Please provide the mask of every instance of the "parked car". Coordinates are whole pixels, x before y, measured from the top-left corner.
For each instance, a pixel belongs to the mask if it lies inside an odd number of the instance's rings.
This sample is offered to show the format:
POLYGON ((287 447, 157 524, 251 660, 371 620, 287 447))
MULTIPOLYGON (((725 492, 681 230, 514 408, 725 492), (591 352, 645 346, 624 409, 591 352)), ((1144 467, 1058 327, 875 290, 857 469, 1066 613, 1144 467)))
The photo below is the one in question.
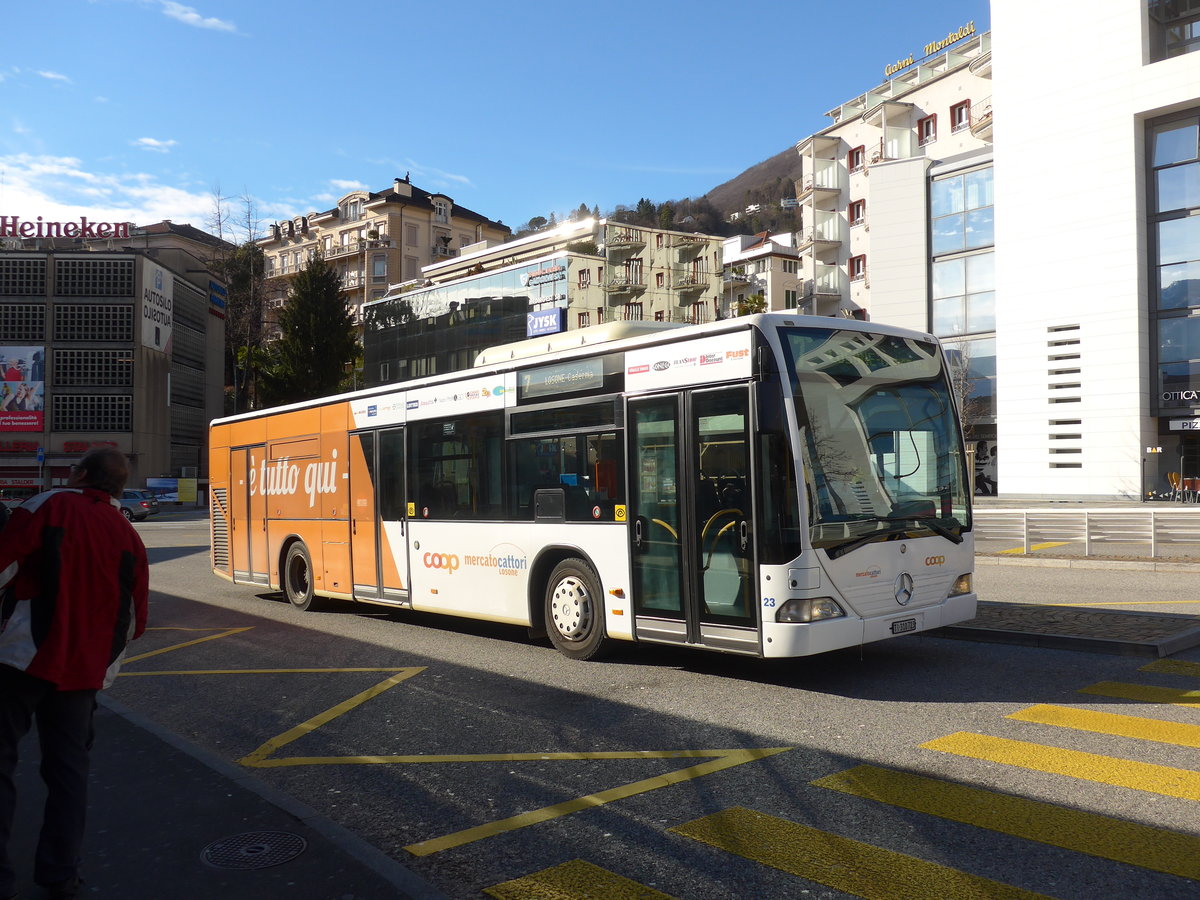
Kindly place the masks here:
POLYGON ((159 502, 154 493, 148 490, 126 489, 123 493, 120 501, 122 514, 130 521, 142 521, 151 515, 155 515, 160 511, 159 502))

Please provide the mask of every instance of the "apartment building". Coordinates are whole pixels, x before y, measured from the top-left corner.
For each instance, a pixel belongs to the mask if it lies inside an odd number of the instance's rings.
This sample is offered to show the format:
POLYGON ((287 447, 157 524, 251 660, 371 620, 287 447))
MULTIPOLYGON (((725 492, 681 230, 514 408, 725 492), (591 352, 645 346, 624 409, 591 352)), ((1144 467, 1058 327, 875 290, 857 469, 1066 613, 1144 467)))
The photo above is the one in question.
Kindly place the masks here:
POLYGON ((354 190, 341 197, 336 207, 272 224, 266 237, 256 242, 265 255, 269 278, 276 278, 274 293, 267 298, 268 323, 275 320, 271 312, 285 303, 290 278, 300 271, 310 256, 319 250, 341 278, 342 290, 356 321, 360 323, 363 304, 384 297, 389 284, 417 280, 425 266, 458 256, 466 246, 504 241, 512 235, 509 227, 455 203, 449 196, 424 190, 412 184, 408 176, 395 179, 391 188, 378 192, 354 190))
POLYGON ((470 367, 479 351, 494 345, 614 321, 703 322, 730 315, 730 298, 722 283, 722 238, 686 232, 636 226, 605 219, 588 218, 508 243, 468 247, 456 257, 424 267, 421 282, 394 285, 387 295, 366 305, 364 374, 367 384, 379 384, 470 367))
POLYGON ((141 229, 117 222, 103 235, 65 223, 44 223, 56 227, 59 236, 8 238, 0 252, 0 358, 4 376, 0 386, 0 487, 35 490, 66 482, 70 465, 92 446, 115 446, 131 458, 131 486, 145 485, 148 478, 207 478, 207 424, 222 411, 222 375, 224 286, 209 269, 205 247, 211 247, 211 236, 195 237, 189 227, 161 223, 141 229))
POLYGON ((729 308, 735 310, 755 296, 763 297, 765 312, 800 308, 805 281, 801 269, 800 254, 796 247, 796 235, 792 233, 772 235, 766 232, 755 235, 739 235, 726 239, 723 244, 723 280, 729 308))

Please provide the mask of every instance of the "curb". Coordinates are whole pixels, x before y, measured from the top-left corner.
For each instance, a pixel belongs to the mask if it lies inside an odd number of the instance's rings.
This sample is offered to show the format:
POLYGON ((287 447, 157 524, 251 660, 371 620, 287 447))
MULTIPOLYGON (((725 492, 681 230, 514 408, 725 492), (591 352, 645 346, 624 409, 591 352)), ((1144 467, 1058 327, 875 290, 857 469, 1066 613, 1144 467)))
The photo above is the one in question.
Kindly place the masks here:
POLYGON ((1135 560, 1115 560, 1092 557, 1031 557, 976 553, 976 565, 1020 566, 1057 568, 1098 569, 1140 571, 1156 571, 1182 573, 1200 573, 1200 563, 1184 562, 1165 562, 1157 559, 1135 560))

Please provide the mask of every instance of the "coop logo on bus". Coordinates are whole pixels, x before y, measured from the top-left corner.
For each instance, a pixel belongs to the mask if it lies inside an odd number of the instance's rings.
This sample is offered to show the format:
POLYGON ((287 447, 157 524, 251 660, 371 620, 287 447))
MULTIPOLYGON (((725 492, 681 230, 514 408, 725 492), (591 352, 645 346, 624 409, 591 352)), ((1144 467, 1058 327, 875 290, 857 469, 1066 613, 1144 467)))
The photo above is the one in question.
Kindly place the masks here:
POLYGON ((925 558, 925 566, 939 566, 944 565, 946 560, 944 556, 930 556, 925 558))
MULTIPOLYGON (((300 467, 283 458, 271 463, 264 459, 258 468, 251 468, 248 474, 250 496, 289 496, 297 494, 301 486, 300 467)), ((336 448, 332 453, 332 461, 307 463, 303 475, 303 489, 308 498, 308 507, 315 507, 317 495, 337 493, 337 452, 336 448)))
POLYGON ((431 569, 440 569, 444 570, 449 574, 453 574, 460 566, 460 557, 456 554, 448 554, 434 553, 426 552, 422 559, 424 566, 431 569))
POLYGON ((514 545, 508 544, 499 544, 483 555, 464 555, 463 560, 464 565, 494 570, 497 574, 505 576, 517 576, 528 569, 528 561, 524 551, 514 545))

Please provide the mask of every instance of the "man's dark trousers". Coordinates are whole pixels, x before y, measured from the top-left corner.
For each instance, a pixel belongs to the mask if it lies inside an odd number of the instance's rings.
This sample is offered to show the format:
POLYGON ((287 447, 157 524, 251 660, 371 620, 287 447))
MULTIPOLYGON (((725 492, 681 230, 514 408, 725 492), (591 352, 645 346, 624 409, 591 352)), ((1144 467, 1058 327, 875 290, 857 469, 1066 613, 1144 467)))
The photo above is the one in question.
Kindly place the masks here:
POLYGON ((15 874, 7 851, 16 807, 14 773, 18 758, 18 745, 36 718, 41 752, 40 772, 48 792, 34 864, 34 881, 41 885, 56 885, 77 877, 86 815, 89 760, 97 690, 58 691, 54 684, 0 664, 0 898, 10 897, 15 891, 15 874))

